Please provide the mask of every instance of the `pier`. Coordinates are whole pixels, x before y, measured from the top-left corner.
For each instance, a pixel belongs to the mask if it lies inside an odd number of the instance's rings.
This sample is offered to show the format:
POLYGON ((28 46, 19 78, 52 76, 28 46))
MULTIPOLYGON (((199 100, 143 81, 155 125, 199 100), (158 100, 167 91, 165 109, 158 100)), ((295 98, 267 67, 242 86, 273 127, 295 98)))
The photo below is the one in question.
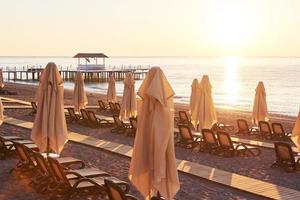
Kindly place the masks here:
MULTIPOLYGON (((122 66, 120 67, 114 67, 102 70, 96 70, 80 71, 84 77, 86 82, 105 82, 111 74, 115 77, 115 80, 119 81, 124 80, 126 72, 132 72, 135 80, 140 80, 144 78, 150 67, 141 67, 143 66, 131 67, 133 66, 127 67, 122 66)), ((29 67, 23 67, 22 69, 12 68, 3 69, 3 74, 8 80, 19 81, 39 81, 43 68, 29 67)), ((60 68, 60 73, 63 80, 69 81, 73 81, 77 70, 67 69, 60 68)))

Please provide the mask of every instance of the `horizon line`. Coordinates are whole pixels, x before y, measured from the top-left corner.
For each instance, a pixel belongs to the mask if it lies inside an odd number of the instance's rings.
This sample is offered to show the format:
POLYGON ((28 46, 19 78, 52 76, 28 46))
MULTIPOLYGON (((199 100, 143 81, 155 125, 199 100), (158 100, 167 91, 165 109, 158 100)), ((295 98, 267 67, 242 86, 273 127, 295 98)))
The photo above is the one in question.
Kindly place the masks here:
MULTIPOLYGON (((109 56, 109 58, 214 58, 231 57, 250 58, 300 58, 300 54, 299 56, 238 56, 234 55, 214 56, 124 56, 116 55, 114 56, 109 56)), ((21 55, 11 56, 13 55, 5 56, 1 56, 0 54, 0 58, 10 57, 14 58, 13 57, 17 58, 18 57, 35 57, 39 58, 46 57, 56 57, 67 58, 65 57, 73 58, 73 56, 67 55, 39 55, 35 56, 29 55, 21 55)))

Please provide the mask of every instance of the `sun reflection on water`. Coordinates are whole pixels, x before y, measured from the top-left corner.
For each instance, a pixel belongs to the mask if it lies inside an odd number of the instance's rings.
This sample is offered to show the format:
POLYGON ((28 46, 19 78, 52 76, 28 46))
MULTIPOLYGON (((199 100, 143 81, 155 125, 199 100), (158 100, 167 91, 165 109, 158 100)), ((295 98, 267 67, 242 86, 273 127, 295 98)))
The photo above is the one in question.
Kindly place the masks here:
POLYGON ((236 105, 238 102, 240 97, 239 94, 240 88, 239 75, 238 66, 239 68, 240 59, 239 57, 229 56, 230 57, 225 57, 223 58, 224 70, 224 74, 222 86, 222 91, 224 95, 224 101, 225 99, 227 105, 236 105))

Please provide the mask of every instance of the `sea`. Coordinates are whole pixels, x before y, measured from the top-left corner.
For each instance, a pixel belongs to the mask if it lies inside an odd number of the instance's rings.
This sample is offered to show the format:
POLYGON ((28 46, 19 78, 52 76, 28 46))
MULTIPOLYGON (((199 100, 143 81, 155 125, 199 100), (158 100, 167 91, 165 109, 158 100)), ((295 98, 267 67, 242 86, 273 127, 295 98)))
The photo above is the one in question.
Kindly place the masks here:
MULTIPOLYGON (((242 57, 229 56, 225 57, 111 57, 106 60, 106 68, 127 68, 139 66, 144 68, 147 67, 158 66, 162 68, 167 78, 175 91, 175 101, 188 104, 191 90, 192 81, 196 78, 200 81, 203 75, 208 75, 213 88, 212 92, 214 101, 216 107, 245 111, 252 111, 255 89, 259 81, 263 81, 266 89, 268 108, 270 113, 283 114, 293 116, 297 116, 299 111, 300 101, 300 58, 294 57, 242 57)), ((20 69, 29 66, 38 66, 45 67, 48 62, 54 62, 60 67, 72 69, 76 69, 78 60, 71 57, 51 57, 0 57, 0 67, 4 69, 20 69)), ((86 90, 91 92, 102 93, 106 93, 107 87, 107 83, 86 83, 86 90)), ((123 85, 122 81, 117 81, 116 86, 118 95, 122 95, 123 89, 123 85)), ((65 88, 73 89, 74 85, 73 82, 65 82, 65 88)), ((136 90, 138 90, 142 80, 136 80, 136 90)), ((37 82, 27 81, 23 81, 20 83, 29 84, 38 84, 37 82)))

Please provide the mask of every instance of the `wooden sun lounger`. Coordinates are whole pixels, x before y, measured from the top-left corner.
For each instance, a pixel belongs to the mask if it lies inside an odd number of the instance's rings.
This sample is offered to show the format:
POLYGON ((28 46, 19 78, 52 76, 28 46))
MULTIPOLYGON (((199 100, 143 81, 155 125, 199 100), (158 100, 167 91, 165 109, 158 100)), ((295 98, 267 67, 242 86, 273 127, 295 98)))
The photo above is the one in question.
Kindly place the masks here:
POLYGON ((122 121, 120 119, 118 115, 113 115, 114 123, 115 124, 115 128, 111 129, 112 134, 113 133, 117 133, 121 134, 126 133, 127 130, 130 130, 131 126, 130 128, 130 124, 126 123, 125 123, 122 121))
POLYGON ((217 132, 218 140, 220 147, 220 151, 223 155, 227 156, 242 155, 247 155, 258 156, 261 152, 259 148, 241 143, 237 144, 233 144, 231 140, 231 138, 229 134, 225 132, 217 132))
POLYGON ((218 154, 220 153, 220 146, 218 140, 212 130, 208 129, 202 129, 201 134, 202 132, 203 138, 203 144, 204 142, 203 149, 204 151, 208 151, 209 153, 218 154))
POLYGON ((239 135, 239 134, 244 135, 257 135, 259 132, 259 128, 257 127, 253 127, 249 128, 247 121, 243 119, 239 119, 238 118, 237 123, 238 130, 236 134, 239 135))
POLYGON ((102 118, 96 116, 96 114, 92 111, 88 111, 89 122, 90 126, 95 128, 100 127, 98 128, 104 127, 108 127, 113 125, 113 122, 110 121, 106 119, 102 119, 102 118))
POLYGON ((298 170, 300 167, 300 156, 294 154, 290 145, 290 144, 282 142, 275 142, 274 144, 275 148, 276 158, 276 162, 272 164, 271 168, 278 167, 282 168, 287 172, 289 172, 298 170))
POLYGON ((58 163, 58 161, 53 158, 48 158, 51 173, 53 177, 56 177, 52 180, 54 180, 56 184, 52 187, 48 187, 49 191, 55 196, 59 194, 60 194, 64 195, 64 199, 70 199, 74 193, 75 192, 79 190, 83 190, 96 189, 102 192, 106 192, 106 188, 104 185, 104 178, 112 181, 120 186, 124 191, 126 194, 129 190, 129 184, 114 177, 107 176, 105 177, 101 177, 91 178, 85 177, 76 172, 70 171, 64 171, 63 167, 58 163), (70 179, 68 179, 67 175, 71 175, 75 176, 74 178, 70 179))
POLYGON ((203 136, 199 133, 195 134, 195 133, 193 134, 189 126, 184 125, 180 125, 178 126, 180 135, 179 139, 176 143, 176 145, 186 147, 184 148, 192 149, 196 147, 196 146, 200 146, 201 149, 202 137, 203 136))

